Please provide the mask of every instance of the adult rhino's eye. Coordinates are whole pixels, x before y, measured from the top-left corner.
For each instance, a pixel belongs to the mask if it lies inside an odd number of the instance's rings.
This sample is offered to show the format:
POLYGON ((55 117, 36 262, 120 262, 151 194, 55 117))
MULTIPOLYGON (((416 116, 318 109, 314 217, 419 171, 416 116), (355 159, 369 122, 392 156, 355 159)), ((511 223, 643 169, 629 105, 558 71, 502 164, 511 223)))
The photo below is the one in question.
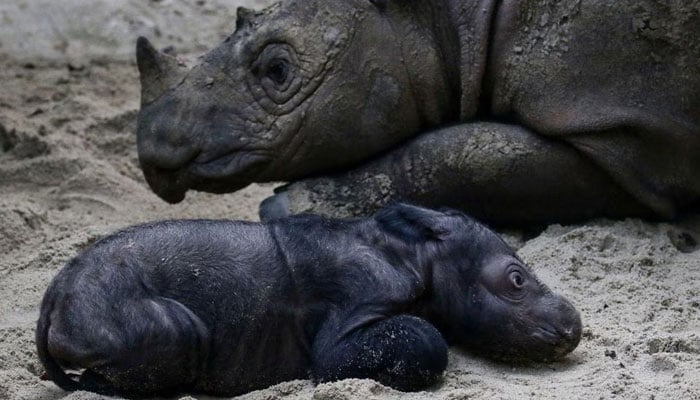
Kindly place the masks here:
POLYGON ((301 65, 296 52, 291 45, 284 43, 270 43, 263 48, 257 57, 250 65, 250 87, 258 102, 265 107, 269 108, 270 112, 279 112, 275 108, 288 102, 299 93, 305 81, 303 76, 304 70, 301 65))
POLYGON ((265 75, 268 78, 278 85, 282 85, 287 81, 289 74, 289 64, 285 60, 281 59, 273 59, 267 67, 265 75))
POLYGON ((513 286, 518 289, 522 288, 525 282, 525 279, 521 272, 517 271, 511 271, 509 275, 510 280, 513 286))

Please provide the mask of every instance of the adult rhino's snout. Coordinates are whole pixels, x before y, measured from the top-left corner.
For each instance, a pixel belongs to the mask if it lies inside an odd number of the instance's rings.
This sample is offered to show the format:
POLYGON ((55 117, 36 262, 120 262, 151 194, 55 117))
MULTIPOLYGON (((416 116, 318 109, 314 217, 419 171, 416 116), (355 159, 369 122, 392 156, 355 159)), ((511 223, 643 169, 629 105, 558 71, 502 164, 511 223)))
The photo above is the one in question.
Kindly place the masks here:
POLYGON ((191 185, 191 165, 201 153, 200 139, 201 135, 197 135, 198 120, 190 115, 191 109, 183 99, 170 93, 157 99, 150 104, 142 105, 138 118, 137 129, 137 140, 139 161, 146 180, 153 191, 164 200, 170 203, 176 203, 183 200, 186 192, 191 185))
POLYGON ((180 114, 188 108, 173 94, 176 88, 183 80, 187 73, 187 67, 174 57, 157 51, 146 38, 138 37, 136 48, 136 55, 141 85, 141 109, 139 114, 137 131, 139 160, 146 180, 154 192, 165 201, 175 203, 183 200, 189 184, 185 167, 199 154, 200 150, 192 134, 190 119, 180 114))

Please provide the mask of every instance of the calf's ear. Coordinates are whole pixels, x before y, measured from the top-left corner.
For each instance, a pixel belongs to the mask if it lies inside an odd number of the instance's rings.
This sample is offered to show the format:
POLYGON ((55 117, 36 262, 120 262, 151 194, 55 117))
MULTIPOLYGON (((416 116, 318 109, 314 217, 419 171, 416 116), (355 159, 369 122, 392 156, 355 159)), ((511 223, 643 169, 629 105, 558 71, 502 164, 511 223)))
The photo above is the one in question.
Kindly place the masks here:
POLYGON ((449 232, 447 221, 449 217, 440 212, 420 207, 400 203, 388 206, 379 211, 375 214, 375 218, 380 228, 394 235, 404 239, 412 241, 435 240, 442 240, 449 232))
POLYGON ((386 9, 387 3, 390 0, 369 0, 370 2, 382 11, 386 9))

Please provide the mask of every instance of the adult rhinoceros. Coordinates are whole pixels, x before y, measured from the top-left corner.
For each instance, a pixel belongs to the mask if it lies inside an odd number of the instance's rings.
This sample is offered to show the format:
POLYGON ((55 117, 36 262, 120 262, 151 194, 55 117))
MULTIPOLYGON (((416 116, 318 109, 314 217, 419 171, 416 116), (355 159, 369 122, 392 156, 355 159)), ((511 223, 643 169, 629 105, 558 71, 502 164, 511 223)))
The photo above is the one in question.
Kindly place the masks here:
POLYGON ((700 2, 644 0, 288 0, 259 12, 239 8, 235 32, 190 71, 178 67, 173 59, 155 51, 145 38, 136 45, 142 84, 142 105, 138 125, 139 154, 144 173, 153 190, 168 202, 180 202, 188 189, 231 193, 253 182, 294 181, 261 205, 263 219, 307 210, 339 216, 367 213, 398 198, 430 206, 457 207, 493 224, 520 224, 631 216, 669 218, 700 203, 700 2))

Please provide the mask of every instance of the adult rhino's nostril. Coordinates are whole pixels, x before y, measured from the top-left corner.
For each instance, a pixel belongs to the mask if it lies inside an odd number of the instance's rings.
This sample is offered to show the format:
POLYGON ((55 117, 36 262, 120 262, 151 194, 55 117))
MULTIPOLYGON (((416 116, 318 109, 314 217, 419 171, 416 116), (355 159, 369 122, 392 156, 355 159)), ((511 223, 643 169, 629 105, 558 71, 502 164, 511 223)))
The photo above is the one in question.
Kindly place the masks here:
POLYGON ((178 97, 170 95, 162 98, 150 105, 142 108, 139 116, 137 130, 137 139, 139 159, 143 167, 172 170, 184 169, 198 156, 201 151, 199 144, 199 136, 195 132, 196 119, 189 115, 183 115, 181 110, 186 109, 187 104, 183 104, 178 97))
POLYGON ((173 147, 156 140, 147 140, 139 142, 139 159, 144 176, 151 189, 162 199, 170 203, 177 203, 183 200, 186 192, 189 187, 189 183, 186 179, 188 169, 190 165, 200 152, 197 148, 187 146, 173 147))

